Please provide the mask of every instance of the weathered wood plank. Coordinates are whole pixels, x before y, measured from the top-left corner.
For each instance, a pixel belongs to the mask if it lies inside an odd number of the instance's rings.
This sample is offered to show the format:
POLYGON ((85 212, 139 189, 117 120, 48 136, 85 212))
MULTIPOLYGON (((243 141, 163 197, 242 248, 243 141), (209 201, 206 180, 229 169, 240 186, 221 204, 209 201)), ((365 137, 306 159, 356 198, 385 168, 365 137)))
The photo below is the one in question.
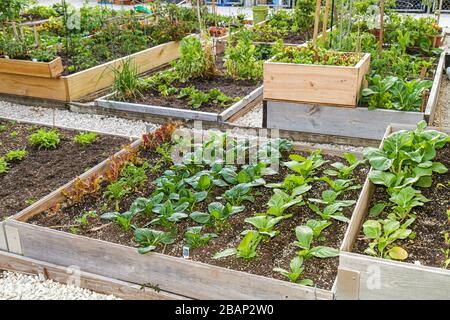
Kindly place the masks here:
POLYGON ((61 58, 57 56, 57 58, 50 62, 37 62, 25 60, 10 59, 0 58, 0 73, 22 75, 26 75, 36 77, 50 78, 54 78, 61 74, 64 70, 61 58))
POLYGON ((5 233, 4 226, 4 221, 0 222, 0 251, 8 251, 8 247, 5 233))
POLYGON ((0 269, 4 270, 36 275, 58 282, 65 284, 77 285, 82 288, 88 289, 102 294, 113 295, 119 298, 133 300, 183 300, 187 298, 162 291, 158 292, 152 289, 106 277, 74 269, 73 266, 71 269, 53 264, 36 260, 5 252, 0 252, 0 269))
MULTIPOLYGON (((442 269, 422 266, 418 266, 413 264, 382 259, 351 253, 341 251, 339 269, 355 271, 359 273, 359 299, 406 299, 411 300, 416 299, 427 300, 450 299, 450 271, 442 269)), ((337 288, 336 299, 342 299, 348 298, 345 288, 342 285, 337 288)))
POLYGON ((432 86, 426 106, 425 112, 425 116, 429 124, 433 124, 438 100, 439 96, 440 87, 445 63, 445 52, 442 52, 438 64, 432 86))
POLYGON ((141 255, 133 248, 54 230, 12 220, 8 220, 7 225, 12 228, 17 228, 22 245, 23 255, 30 258, 64 266, 78 266, 84 271, 138 284, 147 284, 158 287, 162 290, 189 297, 201 299, 333 299, 333 294, 329 291, 293 284, 288 282, 249 274, 174 257, 156 253, 141 255))
POLYGON ((415 124, 424 118, 424 114, 419 112, 410 112, 387 110, 383 109, 369 110, 366 108, 356 108, 352 109, 327 106, 320 106, 295 103, 267 101, 267 128, 274 128, 332 135, 379 140, 382 140, 386 127, 393 122, 399 122, 407 124, 415 124))
POLYGON ((219 115, 219 121, 225 122, 226 121, 230 119, 239 113, 249 105, 254 105, 254 103, 258 103, 258 102, 262 101, 263 87, 262 85, 254 90, 249 94, 238 102, 228 108, 219 115))

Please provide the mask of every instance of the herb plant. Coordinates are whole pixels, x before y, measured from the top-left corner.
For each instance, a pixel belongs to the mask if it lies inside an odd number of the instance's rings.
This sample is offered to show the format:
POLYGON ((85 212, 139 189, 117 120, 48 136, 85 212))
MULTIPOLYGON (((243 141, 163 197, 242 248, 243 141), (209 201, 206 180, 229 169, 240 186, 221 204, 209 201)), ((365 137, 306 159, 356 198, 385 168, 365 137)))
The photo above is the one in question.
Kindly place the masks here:
POLYGON ((40 149, 53 149, 57 148, 60 143, 60 136, 57 130, 56 129, 48 130, 43 129, 39 129, 34 133, 30 135, 29 140, 30 144, 40 149))
POLYGON ((24 149, 19 149, 15 150, 12 150, 7 153, 5 157, 7 161, 12 162, 17 161, 21 161, 26 157, 27 153, 28 152, 24 149))
POLYGON ((91 144, 95 142, 97 138, 97 134, 93 132, 87 132, 83 133, 80 133, 75 136, 74 139, 75 142, 82 145, 87 145, 91 144))

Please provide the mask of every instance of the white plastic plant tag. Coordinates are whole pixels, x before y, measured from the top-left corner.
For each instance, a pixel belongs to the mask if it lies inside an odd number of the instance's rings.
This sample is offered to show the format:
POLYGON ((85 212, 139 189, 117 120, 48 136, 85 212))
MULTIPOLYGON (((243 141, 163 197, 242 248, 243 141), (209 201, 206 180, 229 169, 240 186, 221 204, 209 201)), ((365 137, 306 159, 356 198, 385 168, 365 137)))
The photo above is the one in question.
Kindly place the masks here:
POLYGON ((189 259, 190 252, 190 248, 187 246, 183 246, 183 250, 182 255, 183 253, 183 258, 188 259, 189 259))

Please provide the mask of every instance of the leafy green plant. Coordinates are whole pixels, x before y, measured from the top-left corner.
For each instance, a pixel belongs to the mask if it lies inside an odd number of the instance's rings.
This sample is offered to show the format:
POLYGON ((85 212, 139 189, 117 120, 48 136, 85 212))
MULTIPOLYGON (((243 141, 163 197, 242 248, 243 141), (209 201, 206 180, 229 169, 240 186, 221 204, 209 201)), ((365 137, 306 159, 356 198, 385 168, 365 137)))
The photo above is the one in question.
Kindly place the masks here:
POLYGON ((193 249, 201 247, 206 246, 211 239, 216 237, 218 236, 214 233, 209 233, 201 234, 201 232, 203 228, 202 226, 197 226, 188 228, 187 227, 184 237, 186 243, 189 248, 193 249))
POLYGON ((79 132, 74 138, 74 141, 79 144, 83 145, 87 145, 91 144, 95 142, 97 138, 97 134, 94 132, 87 132, 83 133, 79 132))
POLYGON ((190 214, 191 219, 198 223, 212 225, 218 230, 222 230, 229 217, 234 214, 241 212, 246 208, 242 206, 232 206, 229 202, 224 205, 218 202, 213 202, 208 205, 208 213, 200 212, 197 211, 190 214))
POLYGON ((252 190, 252 188, 250 184, 245 183, 241 183, 228 190, 224 193, 224 198, 234 206, 239 206, 245 201, 253 202, 255 201, 255 197, 250 194, 252 190))
POLYGON ((279 189, 275 189, 273 195, 268 202, 268 207, 267 214, 272 215, 277 217, 282 216, 286 209, 291 208, 289 207, 300 205, 304 205, 303 198, 301 195, 293 194, 290 195, 279 189))
POLYGON ((280 268, 274 268, 273 271, 278 272, 289 279, 289 281, 303 285, 311 286, 315 285, 311 279, 299 279, 304 270, 303 263, 304 259, 300 256, 296 256, 291 260, 290 265, 290 270, 288 271, 284 269, 280 268))
POLYGON ((444 260, 442 266, 442 268, 447 269, 450 265, 450 235, 447 231, 445 234, 444 232, 444 242, 446 247, 442 249, 441 250, 441 251, 444 255, 444 260))
POLYGON ((193 192, 191 190, 187 189, 182 189, 179 193, 179 198, 178 202, 179 204, 184 203, 188 203, 190 211, 192 211, 195 205, 203 201, 207 198, 209 192, 205 191, 193 192))
POLYGON ((333 248, 325 246, 318 246, 312 247, 312 243, 314 238, 314 232, 312 228, 308 226, 304 225, 305 226, 300 226, 296 227, 295 232, 297 239, 298 240, 293 243, 301 249, 296 253, 305 259, 312 257, 322 258, 326 258, 335 257, 339 255, 339 251, 333 248))
POLYGON ((124 180, 119 180, 110 184, 106 187, 106 190, 103 195, 105 197, 109 200, 113 200, 115 203, 115 209, 116 211, 120 211, 120 202, 122 198, 129 194, 131 190, 129 188, 124 180))
POLYGON ((12 150, 7 153, 5 157, 7 161, 11 162, 14 161, 21 161, 26 157, 27 153, 28 152, 24 149, 19 149, 15 150, 12 150))
POLYGON ((414 222, 415 218, 410 218, 402 224, 399 221, 387 219, 383 220, 367 220, 363 225, 363 231, 366 238, 372 240, 368 247, 364 252, 370 255, 399 260, 404 260, 408 257, 408 253, 402 248, 398 246, 391 246, 392 243, 398 240, 407 238, 413 235, 412 230, 407 228, 414 222))
POLYGON ((121 172, 121 179, 127 187, 132 190, 137 189, 145 185, 145 184, 148 179, 146 173, 150 166, 149 162, 145 161, 142 165, 138 166, 132 163, 128 163, 124 167, 121 172))
POLYGON ((255 227, 261 235, 265 235, 270 237, 272 238, 278 234, 279 232, 272 229, 278 224, 278 223, 284 219, 289 218, 293 215, 287 215, 275 217, 272 217, 268 215, 257 215, 243 220, 247 223, 249 223, 255 227))
POLYGON ((240 258, 243 258, 248 260, 256 257, 256 250, 258 246, 263 238, 261 234, 257 231, 249 230, 244 237, 240 243, 237 248, 232 248, 226 249, 221 252, 217 253, 213 256, 213 259, 219 259, 230 256, 234 255, 240 258))
POLYGON ((41 149, 53 149, 57 148, 60 143, 60 136, 57 130, 56 129, 48 130, 48 131, 44 129, 39 129, 34 133, 30 135, 29 140, 30 144, 41 149))
POLYGON ((317 169, 329 161, 324 160, 321 154, 319 149, 313 152, 306 158, 300 155, 294 154, 290 155, 289 157, 292 161, 285 162, 284 165, 303 176, 305 178, 307 178, 314 175, 316 169, 317 169))
POLYGON ((136 65, 134 65, 131 59, 128 59, 118 68, 113 69, 114 74, 113 91, 116 92, 116 96, 121 100, 126 100, 132 98, 136 98, 142 96, 141 87, 141 82, 138 76, 138 70, 136 65))
POLYGON ((339 179, 333 180, 325 176, 321 178, 318 180, 325 181, 338 195, 342 193, 353 190, 357 190, 361 188, 361 185, 353 185, 353 181, 350 179, 344 180, 346 179, 339 179))
POLYGON ((349 165, 346 165, 341 162, 336 162, 330 165, 335 169, 330 169, 324 170, 324 173, 330 176, 334 176, 338 178, 339 179, 349 179, 349 178, 353 173, 354 169, 363 163, 365 162, 363 161, 359 161, 355 155, 351 153, 344 153, 343 156, 347 161, 349 165))
POLYGON ((89 223, 89 219, 92 218, 96 218, 97 216, 97 215, 96 211, 87 211, 82 214, 81 217, 80 217, 75 220, 80 226, 87 226, 89 223))
POLYGON ((167 200, 164 204, 156 206, 153 211, 158 214, 158 217, 150 221, 149 225, 150 224, 160 225, 169 228, 173 230, 174 224, 189 216, 184 212, 188 208, 189 204, 185 202, 180 204, 181 205, 174 206, 170 200, 167 200))
POLYGON ((4 157, 0 157, 0 174, 7 173, 9 170, 9 166, 7 162, 4 157))
POLYGON ((321 235, 322 231, 328 227, 332 224, 332 222, 327 220, 321 220, 309 219, 306 224, 313 232, 313 237, 316 239, 320 240, 324 240, 326 239, 322 236, 321 235))
POLYGON ((159 193, 149 198, 140 197, 136 199, 135 199, 130 208, 130 211, 137 213, 142 213, 146 215, 150 215, 153 213, 153 209, 160 205, 164 198, 164 193, 159 193))
POLYGON ((137 228, 134 233, 134 238, 136 242, 140 244, 140 248, 137 249, 140 254, 145 254, 152 251, 156 249, 158 245, 162 244, 167 245, 171 244, 175 242, 175 235, 171 232, 167 232, 145 228, 137 228))
POLYGON ((235 79, 244 80, 258 80, 262 79, 263 71, 263 66, 262 61, 258 61, 255 56, 256 52, 256 48, 251 39, 247 38, 242 38, 237 41, 237 43, 234 47, 230 41, 225 51, 224 64, 227 75, 235 79))
POLYGON ((136 213, 131 211, 127 211, 123 213, 115 212, 109 212, 105 213, 100 216, 103 219, 113 221, 115 222, 126 232, 130 230, 132 226, 131 221, 132 223, 132 220, 136 214, 136 213))

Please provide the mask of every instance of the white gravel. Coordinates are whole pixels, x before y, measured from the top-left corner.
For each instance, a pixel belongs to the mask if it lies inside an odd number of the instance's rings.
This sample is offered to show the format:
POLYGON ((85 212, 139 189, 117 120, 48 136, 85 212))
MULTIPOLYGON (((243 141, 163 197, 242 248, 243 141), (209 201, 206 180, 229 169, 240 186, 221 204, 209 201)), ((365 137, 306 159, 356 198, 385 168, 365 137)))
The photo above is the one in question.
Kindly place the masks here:
POLYGON ((96 293, 89 290, 70 285, 63 284, 50 280, 40 281, 38 276, 27 275, 23 274, 4 271, 5 272, 0 272, 0 300, 121 300, 111 295, 105 295, 96 293))
POLYGON ((83 114, 75 113, 65 110, 35 107, 15 104, 7 102, 0 101, 0 117, 5 117, 17 120, 37 122, 41 124, 60 126, 82 130, 92 130, 107 133, 135 137, 139 137, 148 130, 149 131, 154 130, 158 125, 141 121, 135 121, 112 117, 90 114, 83 114))
POLYGON ((261 103, 256 106, 249 112, 243 116, 237 119, 234 123, 240 125, 246 126, 257 127, 259 128, 262 127, 263 117, 263 104, 261 103))

